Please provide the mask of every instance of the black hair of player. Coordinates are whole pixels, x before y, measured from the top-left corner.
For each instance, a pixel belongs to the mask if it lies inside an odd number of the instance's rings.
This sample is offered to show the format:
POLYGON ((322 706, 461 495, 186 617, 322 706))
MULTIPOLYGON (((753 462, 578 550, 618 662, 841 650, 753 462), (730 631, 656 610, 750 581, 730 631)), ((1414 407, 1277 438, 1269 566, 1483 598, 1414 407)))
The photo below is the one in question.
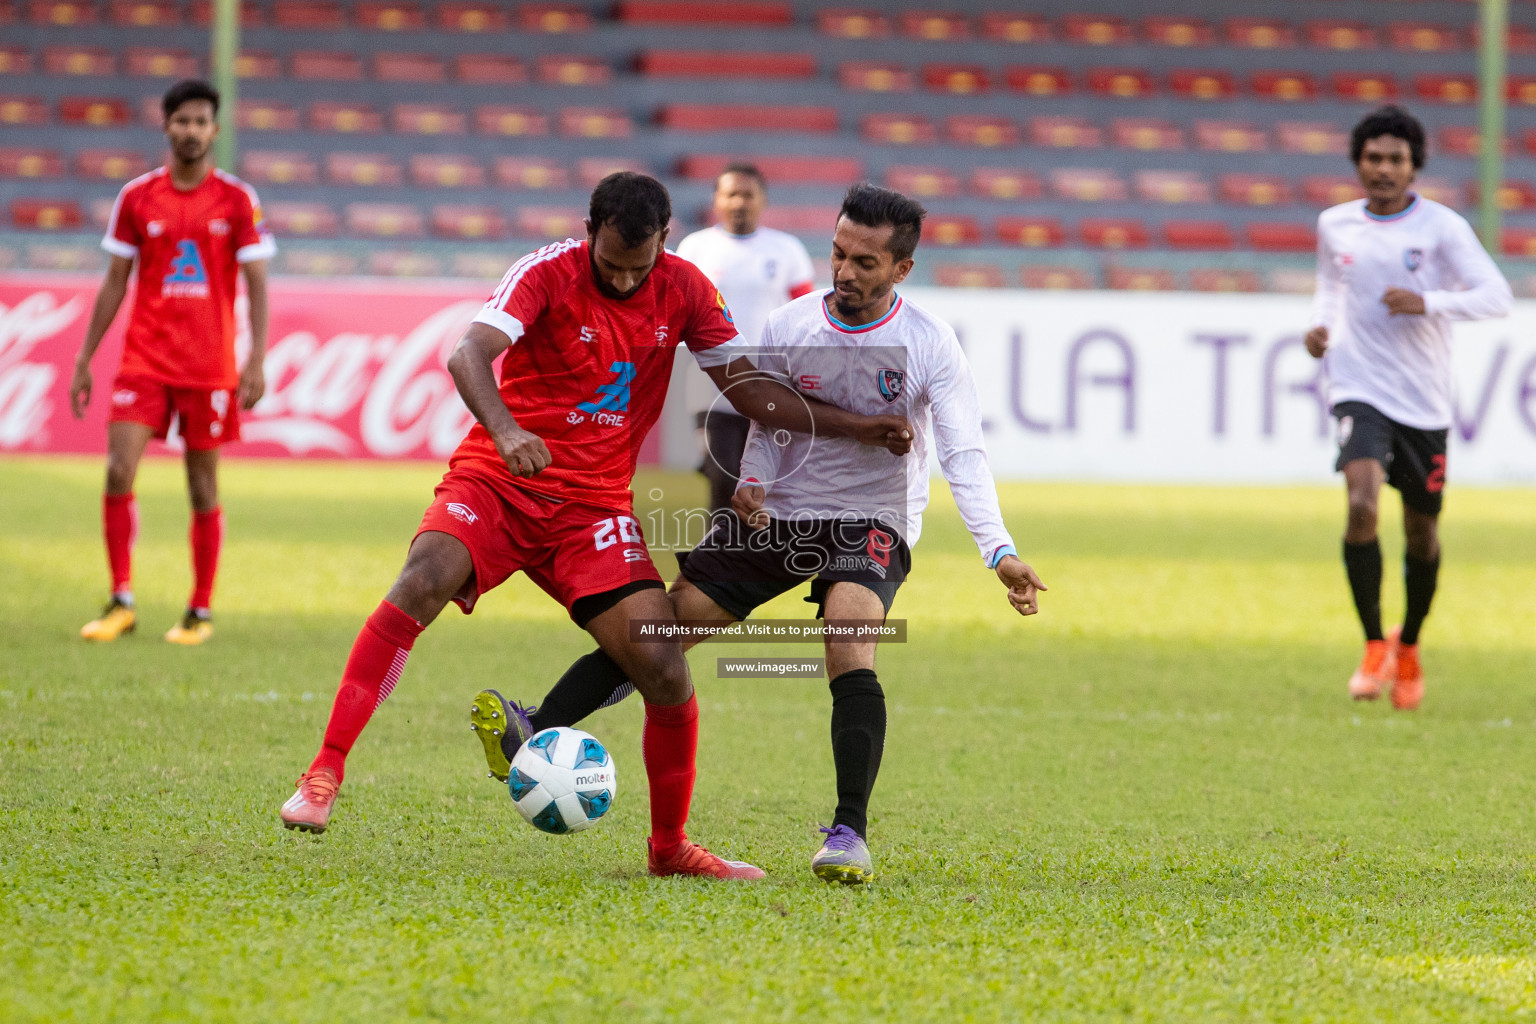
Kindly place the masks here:
POLYGON ((756 165, 746 162, 734 162, 727 165, 716 178, 716 186, 718 190, 720 180, 729 175, 741 175, 753 179, 766 194, 768 185, 765 175, 756 165))
POLYGON ((912 258, 921 236, 922 223, 928 212, 921 204, 893 190, 863 182, 851 186, 845 194, 839 216, 866 227, 894 227, 886 247, 898 263, 912 258))
POLYGON ((214 115, 217 116, 220 105, 220 92, 206 81, 195 79, 187 79, 176 82, 162 97, 162 108, 164 116, 168 120, 186 101, 205 100, 211 103, 214 115))
POLYGON ((1421 123, 1404 109, 1395 105, 1386 105, 1372 112, 1357 124, 1352 131, 1350 146, 1351 163, 1358 165, 1365 145, 1370 140, 1384 136, 1397 137, 1409 145, 1413 165, 1416 170, 1422 169, 1425 163, 1425 133, 1421 123))
POLYGON ((669 193, 660 182, 649 176, 633 172, 620 171, 603 178, 594 189, 590 197, 589 218, 594 235, 605 224, 618 231, 627 247, 634 248, 668 227, 672 216, 669 193))

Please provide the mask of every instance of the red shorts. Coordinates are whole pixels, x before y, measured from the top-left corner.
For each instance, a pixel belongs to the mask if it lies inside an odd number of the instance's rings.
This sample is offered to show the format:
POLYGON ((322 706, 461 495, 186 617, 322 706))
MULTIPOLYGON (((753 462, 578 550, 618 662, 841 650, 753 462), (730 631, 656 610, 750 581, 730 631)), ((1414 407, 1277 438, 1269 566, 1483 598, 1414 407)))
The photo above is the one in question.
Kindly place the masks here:
POLYGON ((493 589, 520 570, 570 612, 577 600, 643 581, 662 582, 631 509, 620 511, 568 500, 562 502, 463 469, 450 469, 437 487, 417 534, 432 531, 450 534, 468 547, 475 573, 453 599, 467 615, 481 595, 493 589))
POLYGON ((178 431, 189 450, 203 451, 216 449, 222 444, 240 440, 238 392, 232 389, 206 389, 173 387, 149 378, 121 375, 114 381, 111 394, 109 422, 130 422, 144 424, 154 429, 154 437, 163 440, 167 438, 173 414, 179 419, 178 431))

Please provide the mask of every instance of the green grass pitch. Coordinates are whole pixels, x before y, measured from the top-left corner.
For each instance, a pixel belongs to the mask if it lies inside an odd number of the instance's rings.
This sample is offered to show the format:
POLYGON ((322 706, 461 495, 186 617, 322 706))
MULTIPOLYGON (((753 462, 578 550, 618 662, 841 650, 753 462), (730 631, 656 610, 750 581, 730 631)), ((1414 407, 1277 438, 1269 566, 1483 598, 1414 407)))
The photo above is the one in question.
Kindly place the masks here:
MULTIPOLYGON (((719 655, 815 653, 809 648, 701 647, 691 658, 704 712, 692 834, 719 852, 765 866, 763 885, 651 879, 642 873, 647 811, 635 699, 588 723, 615 751, 622 791, 609 819, 579 837, 547 837, 522 824, 502 787, 487 780, 466 716, 470 696, 487 684, 533 699, 590 644, 549 600, 519 578, 466 618, 451 610, 420 640, 401 684, 360 741, 331 831, 319 839, 282 831, 276 812, 315 749, 349 643, 396 573, 439 467, 227 462, 222 475, 228 528, 212 644, 181 650, 160 641, 187 594, 186 505, 177 463, 149 462, 140 479, 139 634, 109 646, 86 646, 74 633, 104 599, 97 460, 8 459, 0 471, 0 1021, 745 1021, 856 1020, 1479 1021, 1536 1014, 1536 493, 1452 488, 1444 521, 1445 573, 1424 643, 1429 696, 1416 715, 1347 701, 1343 687, 1360 647, 1338 555, 1343 488, 1243 489, 1007 485, 1004 506, 1024 553, 1052 588, 1037 619, 1020 620, 978 558, 946 496, 938 498, 895 613, 910 620, 910 642, 881 655, 892 720, 870 828, 880 881, 862 890, 826 887, 807 870, 833 802, 824 682, 716 680, 719 655)), ((1389 618, 1401 610, 1400 525, 1390 493, 1383 528, 1389 618)), ((681 504, 703 494, 693 477, 646 475, 636 492, 681 504)), ((789 597, 767 614, 797 617, 808 607, 789 597)))

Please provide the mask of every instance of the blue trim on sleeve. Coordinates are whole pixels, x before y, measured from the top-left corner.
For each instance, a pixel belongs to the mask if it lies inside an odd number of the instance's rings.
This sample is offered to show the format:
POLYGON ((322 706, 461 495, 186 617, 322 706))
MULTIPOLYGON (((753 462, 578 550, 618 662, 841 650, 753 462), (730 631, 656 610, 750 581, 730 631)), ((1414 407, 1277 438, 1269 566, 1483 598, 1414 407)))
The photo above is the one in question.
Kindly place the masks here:
POLYGON ((1017 557, 1017 550, 1013 545, 1010 544, 1001 546, 993 552, 987 564, 988 569, 995 569, 1004 557, 1011 555, 1017 557))

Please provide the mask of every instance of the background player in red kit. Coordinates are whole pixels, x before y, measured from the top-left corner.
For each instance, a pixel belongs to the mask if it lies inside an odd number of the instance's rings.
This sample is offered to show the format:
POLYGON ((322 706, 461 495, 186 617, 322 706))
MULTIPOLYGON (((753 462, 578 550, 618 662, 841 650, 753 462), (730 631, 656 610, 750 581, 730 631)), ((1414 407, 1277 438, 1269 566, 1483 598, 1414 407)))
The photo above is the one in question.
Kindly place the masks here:
POLYGON ((138 520, 133 488, 139 461, 151 437, 166 439, 173 415, 179 420, 192 510, 190 534, 194 584, 183 619, 165 635, 171 643, 200 644, 212 635, 210 605, 224 526, 217 490, 218 447, 239 437, 239 410, 252 408, 265 390, 262 369, 267 330, 266 261, 276 252, 255 193, 246 183, 213 167, 209 151, 218 131, 219 93, 205 82, 189 80, 176 83, 163 97, 164 131, 172 149, 169 163, 124 185, 116 201, 102 246, 112 258, 75 366, 70 392, 75 417, 83 417, 94 387, 89 362, 121 305, 135 260, 140 270, 120 367, 112 386, 103 524, 112 584, 111 598, 101 615, 81 628, 83 638, 108 642, 136 627, 130 561, 138 520), (251 349, 244 372, 237 371, 234 348, 237 272, 244 271, 250 307, 251 349))
MULTIPOLYGON (((395 583, 358 636, 345 669, 319 754, 281 810, 285 826, 320 833, 329 822, 348 753, 372 714, 396 685, 416 637, 452 599, 468 614, 478 597, 521 569, 564 608, 628 674, 645 701, 643 748, 651 801, 650 872, 659 875, 685 874, 732 878, 763 877, 752 865, 723 860, 687 840, 684 832, 694 781, 698 713, 686 662, 675 641, 635 643, 628 632, 631 619, 672 621, 673 613, 635 517, 629 489, 641 441, 659 417, 678 344, 683 342, 740 411, 773 427, 821 431, 904 452, 910 447, 910 426, 898 416, 859 416, 801 399, 769 379, 742 379, 753 367, 738 354, 744 345, 718 292, 695 266, 663 250, 672 208, 665 188, 647 176, 624 172, 606 177, 592 192, 587 239, 550 245, 516 262, 459 342, 447 363, 460 393, 478 421, 452 457, 395 583), (499 388, 491 363, 504 352, 499 388)), ((498 723, 525 738, 533 731, 520 709, 498 723)))

